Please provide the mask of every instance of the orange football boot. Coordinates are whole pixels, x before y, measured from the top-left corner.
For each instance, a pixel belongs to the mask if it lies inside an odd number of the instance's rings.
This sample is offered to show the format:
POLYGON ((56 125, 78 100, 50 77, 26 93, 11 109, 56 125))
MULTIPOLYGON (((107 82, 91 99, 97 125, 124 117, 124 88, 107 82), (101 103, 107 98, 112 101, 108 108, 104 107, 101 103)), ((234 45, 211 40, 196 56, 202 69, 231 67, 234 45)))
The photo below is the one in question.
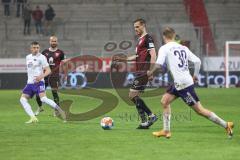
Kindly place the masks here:
POLYGON ((151 133, 153 134, 153 136, 157 137, 161 137, 170 138, 171 136, 171 132, 169 131, 159 130, 161 131, 151 133))

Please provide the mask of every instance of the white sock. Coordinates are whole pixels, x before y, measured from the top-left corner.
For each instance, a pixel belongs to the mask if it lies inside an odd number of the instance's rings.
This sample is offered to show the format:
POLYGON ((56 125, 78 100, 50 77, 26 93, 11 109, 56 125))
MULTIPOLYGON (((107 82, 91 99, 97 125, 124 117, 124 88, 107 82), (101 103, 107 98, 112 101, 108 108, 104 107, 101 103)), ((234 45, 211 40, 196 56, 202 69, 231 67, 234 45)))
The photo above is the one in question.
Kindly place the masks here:
POLYGON ((53 109, 57 109, 58 107, 58 106, 54 101, 50 99, 45 96, 41 98, 41 101, 51 106, 53 109))
POLYGON ((209 117, 208 118, 208 119, 217 124, 225 128, 227 127, 227 122, 222 119, 219 117, 213 112, 211 112, 209 117))
POLYGON ((166 131, 170 131, 170 126, 171 114, 167 113, 163 113, 163 130, 166 131))
POLYGON ((20 103, 21 103, 25 111, 30 117, 34 117, 35 116, 31 108, 30 104, 29 104, 27 99, 25 97, 21 97, 20 99, 20 103))

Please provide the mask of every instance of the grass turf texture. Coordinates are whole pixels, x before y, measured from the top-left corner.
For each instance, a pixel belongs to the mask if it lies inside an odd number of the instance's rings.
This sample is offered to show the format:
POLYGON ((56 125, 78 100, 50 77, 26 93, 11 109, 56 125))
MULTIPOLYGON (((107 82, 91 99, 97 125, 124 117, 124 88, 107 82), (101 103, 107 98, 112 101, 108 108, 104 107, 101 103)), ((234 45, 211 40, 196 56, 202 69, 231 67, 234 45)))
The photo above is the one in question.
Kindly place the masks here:
MULTIPOLYGON (((126 104, 120 100, 117 108, 106 114, 114 119, 115 125, 114 130, 103 130, 100 126, 100 119, 104 116, 87 121, 62 123, 59 119, 52 117, 52 111, 48 106, 44 106, 45 111, 38 116, 40 122, 37 124, 23 124, 29 118, 20 105, 19 101, 20 91, 13 90, 7 91, 1 90, 0 95, 1 99, 0 112, 0 159, 15 160, 75 160, 79 159, 96 160, 108 159, 121 160, 130 159, 128 160, 139 159, 169 159, 190 160, 194 159, 203 160, 231 160, 239 159, 240 155, 239 151, 240 147, 240 132, 239 128, 240 116, 240 111, 239 107, 240 101, 239 95, 240 89, 196 89, 201 100, 202 104, 222 117, 227 120, 232 120, 235 124, 234 136, 233 139, 228 139, 224 129, 199 116, 189 109, 180 99, 174 102, 172 106, 173 118, 171 122, 172 135, 171 139, 159 138, 154 138, 151 133, 162 128, 162 123, 161 118, 148 130, 135 130, 138 124, 138 120, 135 108, 126 104)), ((90 98, 65 95, 60 93, 61 99, 70 99, 75 100, 71 111, 75 113, 80 112, 84 112, 90 110, 89 106, 97 106, 101 101, 90 98)), ((161 113, 160 102, 160 97, 144 98, 146 102, 155 113, 161 113)), ((30 100, 34 110, 36 109, 36 104, 35 100, 30 100)), ((116 93, 112 90, 106 90, 109 92, 116 93)), ((49 91, 48 97, 52 97, 49 91)))

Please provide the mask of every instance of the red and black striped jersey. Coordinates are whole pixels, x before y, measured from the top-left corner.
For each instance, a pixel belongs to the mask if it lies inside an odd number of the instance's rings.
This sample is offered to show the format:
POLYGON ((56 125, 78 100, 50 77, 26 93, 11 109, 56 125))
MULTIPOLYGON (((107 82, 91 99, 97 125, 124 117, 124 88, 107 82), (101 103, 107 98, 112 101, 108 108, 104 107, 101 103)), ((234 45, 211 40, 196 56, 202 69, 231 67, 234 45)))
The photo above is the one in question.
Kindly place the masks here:
POLYGON ((136 48, 136 53, 138 57, 136 59, 136 69, 137 73, 139 71, 145 71, 149 70, 150 66, 151 55, 150 54, 150 49, 155 48, 153 38, 148 34, 147 34, 144 36, 139 38, 138 41, 136 48))

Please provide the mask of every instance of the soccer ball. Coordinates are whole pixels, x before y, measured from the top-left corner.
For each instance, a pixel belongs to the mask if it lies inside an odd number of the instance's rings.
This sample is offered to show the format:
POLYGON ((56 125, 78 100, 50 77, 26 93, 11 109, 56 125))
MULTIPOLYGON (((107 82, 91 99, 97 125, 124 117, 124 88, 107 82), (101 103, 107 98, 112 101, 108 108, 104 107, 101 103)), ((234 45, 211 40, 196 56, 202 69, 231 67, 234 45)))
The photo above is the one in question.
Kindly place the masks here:
POLYGON ((114 122, 112 118, 110 117, 105 117, 103 118, 102 118, 100 123, 101 127, 105 130, 109 130, 113 128, 114 124, 114 122))

